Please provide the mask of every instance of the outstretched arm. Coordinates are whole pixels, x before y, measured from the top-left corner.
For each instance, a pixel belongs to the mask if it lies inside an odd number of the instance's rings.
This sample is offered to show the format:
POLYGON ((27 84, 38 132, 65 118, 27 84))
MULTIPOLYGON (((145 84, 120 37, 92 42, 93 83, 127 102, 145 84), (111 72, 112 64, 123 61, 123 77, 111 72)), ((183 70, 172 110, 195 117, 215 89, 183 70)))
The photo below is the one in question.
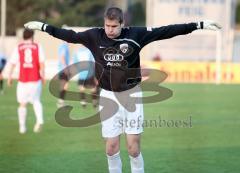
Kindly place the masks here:
POLYGON ((198 29, 215 30, 221 29, 220 25, 217 24, 217 23, 210 20, 206 20, 204 21, 198 22, 196 23, 180 24, 171 25, 154 28, 138 28, 141 30, 139 36, 139 41, 142 47, 151 42, 164 39, 168 39, 179 35, 184 35, 193 32, 193 31, 198 29))
POLYGON ((40 22, 36 21, 31 21, 23 25, 27 29, 33 30, 37 30, 41 31, 46 32, 52 36, 70 43, 80 43, 86 45, 87 45, 87 40, 89 40, 87 32, 76 32, 72 30, 58 28, 47 24, 45 23, 40 22))

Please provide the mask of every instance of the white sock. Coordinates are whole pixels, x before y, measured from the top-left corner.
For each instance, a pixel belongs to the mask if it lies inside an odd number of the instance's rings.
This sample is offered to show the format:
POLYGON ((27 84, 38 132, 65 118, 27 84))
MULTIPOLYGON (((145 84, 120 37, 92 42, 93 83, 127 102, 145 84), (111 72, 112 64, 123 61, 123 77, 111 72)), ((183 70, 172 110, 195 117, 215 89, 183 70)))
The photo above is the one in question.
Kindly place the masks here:
POLYGON ((20 128, 24 128, 25 130, 26 126, 26 119, 27 111, 26 107, 19 107, 18 110, 18 116, 19 124, 20 128))
POLYGON ((133 158, 135 157, 129 156, 130 158, 131 168, 131 172, 134 173, 144 173, 144 163, 143 158, 141 152, 137 157, 133 158))
POLYGON ((36 120, 37 124, 43 124, 43 110, 42 105, 40 101, 36 101, 33 103, 34 113, 35 111, 36 120))
POLYGON ((111 156, 108 156, 107 154, 108 161, 109 173, 122 173, 122 164, 120 156, 120 152, 117 152, 117 153, 111 156))

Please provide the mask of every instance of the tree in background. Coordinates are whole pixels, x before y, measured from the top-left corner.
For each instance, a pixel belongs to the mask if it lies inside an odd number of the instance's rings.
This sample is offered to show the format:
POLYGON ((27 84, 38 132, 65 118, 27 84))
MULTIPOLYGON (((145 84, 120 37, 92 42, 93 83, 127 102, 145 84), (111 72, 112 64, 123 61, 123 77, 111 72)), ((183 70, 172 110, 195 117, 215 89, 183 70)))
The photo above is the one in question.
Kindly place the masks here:
POLYGON ((7 35, 15 35, 16 29, 24 26, 22 25, 28 21, 35 20, 39 20, 45 22, 50 23, 57 26, 61 26, 65 24, 72 26, 102 26, 103 22, 102 17, 105 9, 105 5, 106 1, 104 0, 90 0, 92 1, 86 0, 43 0, 39 1, 33 0, 12 0, 7 2, 7 35))
MULTIPOLYGON (((115 0, 43 0, 39 1, 33 0, 11 0, 7 2, 7 25, 6 27, 7 31, 7 35, 16 35, 16 28, 22 28, 24 23, 28 21, 34 20, 38 20, 52 24, 60 27, 65 24, 72 26, 103 26, 103 14, 107 5, 109 4, 109 1, 117 1, 115 0)), ((126 15, 126 19, 127 25, 145 25, 145 21, 146 11, 145 13, 146 5, 146 0, 127 0, 128 6, 126 15)), ((240 0, 238 0, 236 19, 237 24, 240 24, 240 0)))
POLYGON ((236 12, 236 22, 239 26, 240 24, 240 0, 238 0, 236 12))
POLYGON ((144 26, 145 26, 146 22, 146 0, 128 0, 128 7, 126 15, 126 19, 127 25, 144 26))

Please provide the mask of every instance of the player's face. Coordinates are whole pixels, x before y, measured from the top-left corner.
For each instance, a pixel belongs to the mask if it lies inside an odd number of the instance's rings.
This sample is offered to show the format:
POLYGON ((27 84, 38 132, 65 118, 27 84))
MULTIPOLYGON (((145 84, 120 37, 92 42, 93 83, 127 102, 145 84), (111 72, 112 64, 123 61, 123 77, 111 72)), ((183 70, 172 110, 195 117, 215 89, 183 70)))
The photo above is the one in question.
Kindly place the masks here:
POLYGON ((118 20, 112 20, 105 18, 104 20, 104 24, 105 32, 108 38, 113 38, 111 39, 118 37, 121 33, 121 31, 122 27, 118 20))

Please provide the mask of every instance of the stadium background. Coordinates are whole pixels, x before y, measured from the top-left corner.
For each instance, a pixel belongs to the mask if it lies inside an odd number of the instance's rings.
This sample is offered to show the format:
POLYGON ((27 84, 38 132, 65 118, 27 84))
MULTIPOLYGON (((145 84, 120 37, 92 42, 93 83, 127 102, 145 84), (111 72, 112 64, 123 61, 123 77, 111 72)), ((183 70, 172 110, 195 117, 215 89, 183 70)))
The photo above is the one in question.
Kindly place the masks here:
MULTIPOLYGON (((240 110, 239 106, 240 100, 239 94, 240 72, 240 33, 238 25, 240 21, 240 6, 238 1, 232 6, 230 12, 237 10, 234 14, 228 16, 231 31, 225 31, 232 36, 229 42, 222 41, 222 48, 233 45, 226 54, 217 52, 217 34, 201 35, 200 39, 204 40, 210 35, 214 40, 210 46, 204 50, 197 49, 196 56, 183 57, 190 51, 188 47, 182 48, 183 54, 180 58, 170 58, 157 48, 166 41, 151 44, 142 50, 142 66, 162 70, 168 73, 168 78, 162 84, 173 91, 173 96, 168 100, 158 103, 145 105, 145 117, 148 121, 161 119, 170 123, 160 126, 153 126, 146 128, 143 137, 142 145, 146 168, 146 172, 169 172, 194 173, 207 172, 211 173, 220 172, 236 172, 240 169, 239 162, 239 152, 240 142, 238 132, 240 128, 239 116, 240 110), (188 121, 191 116, 192 127, 176 127, 173 122, 180 121, 188 121), (213 55, 210 57, 202 58, 198 55, 213 55)), ((43 89, 43 101, 46 124, 42 133, 37 135, 30 131, 34 121, 33 112, 29 106, 28 122, 29 130, 25 136, 18 134, 17 126, 17 105, 15 97, 15 86, 5 89, 4 95, 0 95, 0 172, 107 172, 107 168, 104 150, 104 144, 101 138, 100 125, 84 128, 64 128, 56 123, 54 116, 56 109, 56 99, 48 92, 48 83, 43 89)), ((159 21, 161 13, 155 4, 154 8, 149 4, 154 3, 183 3, 183 1, 144 0, 100 1, 67 1, 56 0, 37 2, 29 0, 16 1, 16 0, 7 1, 6 30, 6 36, 1 35, 1 50, 9 58, 14 47, 21 37, 23 23, 32 20, 41 20, 60 26, 66 25, 76 31, 80 31, 93 26, 101 26, 103 21, 101 16, 107 6, 114 4, 124 9, 128 25, 143 25, 154 26, 155 22, 148 19, 159 21)), ((44 48, 47 59, 47 76, 49 80, 57 72, 57 48, 61 41, 48 36, 46 33, 36 32, 35 38, 44 48)), ((68 104, 74 107, 72 114, 75 119, 86 117, 96 112, 90 105, 86 109, 82 109, 79 103, 69 101, 68 104)), ((122 156, 124 168, 124 172, 129 172, 128 159, 123 137, 122 144, 122 156)), ((202 0, 188 2, 188 7, 193 7, 193 11, 197 13, 196 6, 200 7, 202 0)), ((217 20, 224 15, 215 9, 210 8, 218 18, 212 20, 217 20)), ((70 90, 77 91, 76 83, 72 80, 70 90)), ((191 20, 187 16, 183 22, 199 19, 190 15, 191 20)), ((78 46, 70 44, 71 54, 78 46)), ((170 8, 168 21, 172 16, 174 8, 170 8)), ((191 44, 191 46, 201 45, 198 38, 197 42, 191 44)), ((170 52, 178 56, 179 52, 174 53, 175 45, 170 52)), ((213 1, 215 2, 229 3, 231 1, 213 1)), ((7 67, 4 72, 5 78, 8 72, 7 67)), ((185 35, 179 39, 185 41, 185 35)), ((161 18, 159 25, 165 21, 161 18)), ((191 34, 187 38, 191 41, 191 34)), ((177 41, 174 37, 173 41, 177 41)), ((147 95, 152 93, 144 93, 147 95)))

